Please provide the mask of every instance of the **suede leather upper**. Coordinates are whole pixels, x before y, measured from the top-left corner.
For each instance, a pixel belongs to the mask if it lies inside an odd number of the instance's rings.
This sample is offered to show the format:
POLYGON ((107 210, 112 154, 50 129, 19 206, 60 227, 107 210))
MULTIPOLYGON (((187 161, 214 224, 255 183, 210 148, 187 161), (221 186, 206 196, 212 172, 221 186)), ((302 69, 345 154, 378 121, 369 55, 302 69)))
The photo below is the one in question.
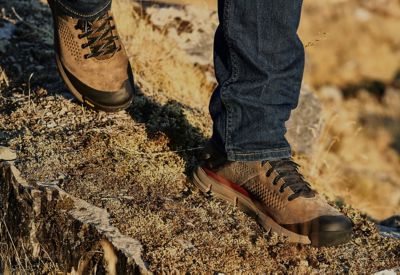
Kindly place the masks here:
POLYGON ((68 16, 59 16, 56 23, 59 31, 59 56, 62 63, 68 71, 85 84, 94 89, 106 92, 114 92, 123 88, 125 82, 128 78, 127 68, 128 68, 129 61, 122 44, 118 41, 115 42, 123 49, 114 54, 110 59, 101 59, 93 58, 85 59, 83 55, 90 54, 90 47, 83 49, 81 45, 88 42, 86 38, 80 39, 78 37, 82 32, 74 27, 76 26, 77 20, 68 16))

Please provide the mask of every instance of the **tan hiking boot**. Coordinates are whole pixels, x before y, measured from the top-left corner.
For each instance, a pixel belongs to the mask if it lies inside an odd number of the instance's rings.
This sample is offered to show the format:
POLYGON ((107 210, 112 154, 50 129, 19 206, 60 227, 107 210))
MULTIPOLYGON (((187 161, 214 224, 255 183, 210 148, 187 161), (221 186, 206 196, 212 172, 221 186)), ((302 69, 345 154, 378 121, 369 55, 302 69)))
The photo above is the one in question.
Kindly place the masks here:
POLYGON ((298 165, 290 159, 284 159, 276 161, 231 162, 227 161, 225 155, 218 152, 209 144, 200 156, 201 164, 194 172, 194 183, 204 192, 210 193, 234 204, 247 213, 256 216, 259 223, 266 229, 288 237, 288 241, 314 245, 318 247, 338 245, 351 240, 352 224, 349 219, 327 203, 323 198, 310 188, 309 184, 304 181, 303 177, 298 171, 298 165))
POLYGON ((133 76, 127 55, 120 39, 110 10, 106 10, 97 17, 89 20, 78 19, 67 15, 57 2, 53 0, 48 1, 52 11, 54 22, 54 39, 57 65, 61 75, 68 88, 77 99, 93 108, 110 112, 118 111, 127 108, 131 104, 133 97, 133 76))

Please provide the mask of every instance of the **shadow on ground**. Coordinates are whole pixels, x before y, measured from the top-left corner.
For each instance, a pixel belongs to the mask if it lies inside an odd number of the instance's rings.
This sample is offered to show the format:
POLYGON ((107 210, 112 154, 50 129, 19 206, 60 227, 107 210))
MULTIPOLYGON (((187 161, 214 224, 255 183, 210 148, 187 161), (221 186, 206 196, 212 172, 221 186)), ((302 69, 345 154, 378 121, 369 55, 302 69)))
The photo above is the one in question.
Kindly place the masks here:
POLYGON ((136 85, 136 94, 133 105, 128 110, 131 117, 137 122, 145 124, 148 137, 154 139, 158 138, 161 133, 168 137, 169 141, 168 145, 171 151, 175 152, 182 157, 186 164, 185 167, 185 172, 187 176, 189 176, 195 162, 193 155, 204 144, 206 140, 205 136, 201 133, 200 129, 194 126, 185 118, 184 109, 187 108, 191 108, 173 100, 169 101, 164 105, 162 105, 151 98, 144 95, 136 85))

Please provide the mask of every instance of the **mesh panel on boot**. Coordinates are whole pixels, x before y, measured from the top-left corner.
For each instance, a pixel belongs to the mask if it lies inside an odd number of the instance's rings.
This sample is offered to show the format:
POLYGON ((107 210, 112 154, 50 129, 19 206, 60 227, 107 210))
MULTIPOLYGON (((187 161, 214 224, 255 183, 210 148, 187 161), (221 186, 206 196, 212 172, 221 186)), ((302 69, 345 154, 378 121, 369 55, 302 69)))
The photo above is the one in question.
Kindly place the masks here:
POLYGON ((73 34, 69 28, 66 24, 66 23, 61 20, 58 23, 58 27, 61 41, 66 47, 70 54, 74 57, 75 61, 80 62, 82 57, 82 51, 80 47, 74 38, 73 34))
POLYGON ((225 171, 228 173, 224 177, 228 178, 235 183, 240 185, 250 178, 253 173, 254 175, 254 170, 244 163, 240 162, 236 162, 231 164, 229 171, 225 171))
POLYGON ((258 177, 256 177, 246 182, 243 187, 249 192, 258 200, 263 203, 267 206, 279 210, 283 208, 285 204, 284 203, 281 197, 276 191, 272 190, 264 183, 262 183, 258 177))

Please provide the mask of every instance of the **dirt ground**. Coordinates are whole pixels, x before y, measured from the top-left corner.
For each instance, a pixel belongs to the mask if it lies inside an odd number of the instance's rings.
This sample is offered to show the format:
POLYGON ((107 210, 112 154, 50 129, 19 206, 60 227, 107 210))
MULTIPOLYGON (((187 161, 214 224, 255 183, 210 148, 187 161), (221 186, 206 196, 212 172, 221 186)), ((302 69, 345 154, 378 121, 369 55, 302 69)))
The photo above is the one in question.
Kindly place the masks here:
MULTIPOLYGON (((398 152, 399 88, 392 76, 397 68, 390 67, 397 57, 393 56, 381 72, 385 77, 380 77, 376 68, 370 68, 374 80, 379 79, 377 87, 356 86, 349 90, 348 74, 339 70, 339 64, 324 57, 325 50, 315 46, 307 46, 311 61, 306 78, 322 101, 326 126, 312 154, 296 157, 304 164, 304 170, 315 183, 319 190, 332 199, 332 203, 348 215, 354 222, 354 236, 351 242, 336 248, 318 248, 289 244, 271 232, 265 232, 254 220, 222 201, 202 195, 193 185, 187 176, 195 163, 193 156, 210 134, 210 119, 207 113, 207 102, 214 83, 210 73, 210 65, 194 63, 192 57, 165 29, 153 25, 145 10, 127 0, 115 1, 114 10, 134 68, 138 90, 133 106, 125 112, 110 114, 92 111, 80 106, 68 93, 58 75, 53 60, 52 39, 50 11, 44 2, 33 0, 9 1, 0 0, 0 24, 13 24, 15 31, 4 51, 0 53, 0 66, 4 71, 0 78, 0 145, 10 146, 18 152, 17 166, 29 181, 56 182, 66 191, 110 212, 114 225, 124 233, 140 241, 144 248, 143 255, 153 271, 223 272, 332 273, 369 273, 398 266, 400 261, 400 241, 380 236, 373 222, 371 215, 378 219, 399 213, 399 157, 398 152), (329 67, 310 81, 310 73, 319 68, 314 62, 321 59, 329 67), (379 83, 383 83, 384 93, 378 93, 379 83), (378 205, 377 209, 367 203, 372 201, 378 205), (353 208, 368 212, 369 216, 353 208)), ((356 6, 352 1, 328 1, 345 12, 356 6)), ((319 4, 309 1, 305 8, 305 15, 318 13, 319 4)), ((306 24, 303 29, 321 27, 321 24, 306 24)), ((395 52, 397 43, 389 48, 395 52)), ((369 74, 360 72, 361 79, 369 74)), ((360 45, 359 51, 368 51, 360 45)), ((354 83, 360 82, 354 74, 354 83)), ((209 10, 211 18, 216 14, 209 10)))

